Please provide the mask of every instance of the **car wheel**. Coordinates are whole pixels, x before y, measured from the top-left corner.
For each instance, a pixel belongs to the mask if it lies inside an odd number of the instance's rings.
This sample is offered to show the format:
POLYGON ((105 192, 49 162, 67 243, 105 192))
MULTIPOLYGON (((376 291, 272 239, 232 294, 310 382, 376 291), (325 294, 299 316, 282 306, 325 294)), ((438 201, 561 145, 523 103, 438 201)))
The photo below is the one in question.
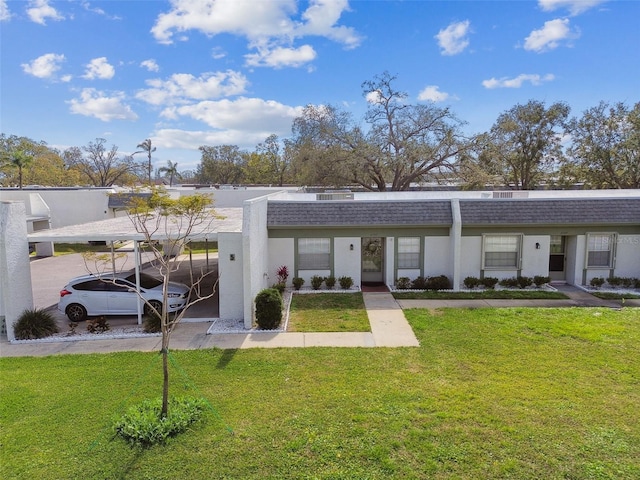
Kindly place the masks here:
POLYGON ((65 312, 70 321, 75 322, 79 322, 85 320, 87 317, 87 311, 82 305, 73 303, 67 306, 65 312))
POLYGON ((156 300, 150 300, 146 306, 145 309, 145 313, 148 315, 152 314, 154 308, 160 315, 162 312, 162 304, 160 301, 156 300))

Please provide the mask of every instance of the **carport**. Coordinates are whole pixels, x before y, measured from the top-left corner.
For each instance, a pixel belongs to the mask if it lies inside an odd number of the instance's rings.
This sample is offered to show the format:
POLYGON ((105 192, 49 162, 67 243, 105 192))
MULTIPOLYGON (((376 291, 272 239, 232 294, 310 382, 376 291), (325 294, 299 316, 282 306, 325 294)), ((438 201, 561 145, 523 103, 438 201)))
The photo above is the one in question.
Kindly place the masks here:
MULTIPOLYGON (((182 272, 178 271, 171 275, 171 280, 189 284, 188 266, 193 265, 197 277, 201 268, 208 272, 212 272, 207 280, 208 285, 221 278, 229 279, 230 282, 219 281, 216 291, 218 317, 241 318, 242 305, 233 305, 234 295, 223 295, 228 290, 242 288, 242 230, 243 208, 217 208, 211 212, 215 216, 211 222, 194 229, 188 237, 189 241, 218 243, 218 255, 203 254, 182 259, 182 272), (239 284, 233 285, 234 280, 240 280, 239 284), (225 303, 225 298, 230 298, 230 302, 225 303)), ((148 267, 148 259, 141 254, 140 243, 146 240, 145 234, 136 231, 132 221, 126 216, 111 219, 48 230, 42 230, 28 235, 28 242, 78 243, 103 242, 112 245, 116 242, 122 242, 127 245, 136 275, 147 266, 148 273, 153 273, 148 267)), ((207 309, 205 301, 188 310, 189 321, 212 320, 211 308, 207 309)), ((177 229, 166 228, 166 230, 154 232, 151 239, 160 243, 176 236, 177 229)), ((75 276, 88 273, 86 269, 84 272, 56 272, 66 281, 75 276)), ((40 278, 31 286, 34 290, 38 287, 37 283, 48 281, 40 278)), ((138 313, 138 323, 142 324, 142 308, 138 313)), ((123 269, 114 263, 112 269, 116 271, 123 269)), ((55 287, 62 288, 64 284, 55 287)))

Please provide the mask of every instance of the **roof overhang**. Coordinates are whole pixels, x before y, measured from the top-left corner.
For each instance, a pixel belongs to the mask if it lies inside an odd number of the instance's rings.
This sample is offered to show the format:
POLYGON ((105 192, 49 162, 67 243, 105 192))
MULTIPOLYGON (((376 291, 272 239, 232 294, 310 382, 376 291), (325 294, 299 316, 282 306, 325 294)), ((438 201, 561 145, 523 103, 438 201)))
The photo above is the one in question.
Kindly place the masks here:
MULTIPOLYGON (((80 243, 91 241, 141 241, 146 240, 145 233, 137 232, 131 219, 127 215, 122 217, 47 230, 42 230, 28 234, 28 242, 80 243)), ((243 208, 217 208, 212 211, 211 221, 206 221, 202 224, 195 227, 189 236, 189 240, 197 241, 202 240, 217 241, 219 233, 242 233, 243 208)), ((179 228, 171 222, 167 222, 167 229, 163 224, 161 229, 154 232, 151 238, 160 241, 175 237, 179 228)))

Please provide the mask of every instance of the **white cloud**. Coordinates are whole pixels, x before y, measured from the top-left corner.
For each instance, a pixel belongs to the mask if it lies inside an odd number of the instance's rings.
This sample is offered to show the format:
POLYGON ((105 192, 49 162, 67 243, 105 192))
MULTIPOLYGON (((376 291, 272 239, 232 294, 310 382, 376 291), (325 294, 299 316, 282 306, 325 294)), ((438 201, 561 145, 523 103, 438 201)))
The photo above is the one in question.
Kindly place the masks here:
POLYGON ((315 51, 310 45, 304 45, 298 48, 277 47, 272 49, 259 49, 258 53, 245 55, 246 63, 249 66, 278 68, 287 67, 298 67, 314 60, 317 56, 315 51))
POLYGON ((9 10, 7 5, 6 0, 0 0, 0 21, 6 21, 10 20, 11 16, 11 14, 9 10))
POLYGON ((61 63, 65 60, 65 56, 62 54, 47 53, 33 60, 27 64, 21 64, 24 72, 39 78, 54 78, 56 73, 61 67, 61 63))
POLYGON ((70 110, 72 113, 97 118, 103 121, 108 122, 112 120, 136 120, 138 117, 129 106, 123 103, 126 95, 122 92, 113 92, 109 97, 105 93, 92 88, 86 88, 81 91, 79 99, 73 99, 67 102, 70 104, 70 110))
POLYGON ((163 105, 179 103, 184 103, 190 100, 206 100, 245 93, 248 82, 247 78, 238 72, 228 70, 224 72, 204 73, 198 78, 190 74, 174 74, 166 80, 153 79, 146 82, 151 88, 142 90, 137 93, 137 98, 154 105, 163 105))
POLYGON ((453 23, 444 29, 440 30, 435 37, 438 41, 438 45, 440 46, 442 55, 455 55, 461 53, 469 44, 468 35, 470 32, 470 22, 467 20, 465 21, 453 23))
POLYGON ((148 59, 141 62, 140 66, 146 68, 148 71, 157 72, 159 71, 159 67, 157 63, 154 59, 148 59))
POLYGON ((90 79, 111 79, 115 74, 115 70, 113 66, 109 64, 106 57, 99 57, 91 60, 89 64, 86 65, 85 75, 83 75, 83 78, 90 79))
POLYGON ((265 132, 275 132, 290 131, 292 120, 302 113, 302 107, 291 107, 278 102, 254 98, 242 97, 234 100, 205 101, 195 104, 169 108, 164 110, 162 114, 165 118, 174 119, 182 116, 203 122, 212 128, 224 130, 241 130, 247 132, 260 132, 261 136, 265 132))
POLYGON ((578 15, 598 5, 606 2, 608 0, 540 0, 538 1, 540 8, 544 11, 553 11, 560 8, 567 8, 572 16, 578 15))
POLYGON ((49 5, 49 0, 30 0, 30 8, 27 9, 27 13, 30 19, 34 22, 42 25, 46 25, 46 19, 51 19, 57 21, 64 20, 64 16, 60 15, 55 8, 49 5))
POLYGON ((530 35, 525 40, 524 49, 540 53, 554 49, 558 47, 562 41, 574 39, 580 37, 578 32, 572 32, 569 26, 569 19, 555 19, 546 22, 541 29, 532 31, 530 35))
POLYGON ((431 85, 424 88, 418 95, 418 99, 422 101, 443 102, 450 98, 450 94, 440 91, 438 86, 431 85))
POLYGON ((223 33, 229 33, 247 38, 250 49, 258 49, 258 53, 249 56, 249 61, 261 66, 285 66, 287 58, 292 62, 290 66, 300 66, 303 59, 313 60, 316 54, 310 55, 311 47, 305 46, 297 48, 292 44, 297 39, 307 36, 318 36, 327 38, 342 44, 347 48, 356 48, 362 39, 353 28, 337 25, 342 13, 348 9, 348 0, 311 0, 307 8, 297 20, 297 0, 274 0, 266 1, 244 0, 171 0, 171 11, 159 15, 151 31, 158 42, 168 44, 173 43, 175 33, 195 30, 211 36, 223 33))
MULTIPOLYGON (((183 149, 196 151, 201 145, 237 145, 240 149, 252 150, 259 142, 264 142, 265 138, 274 132, 268 129, 258 132, 248 132, 241 130, 234 129, 209 131, 205 130, 193 130, 171 129, 170 128, 157 130, 152 136, 153 140, 153 144, 163 149, 183 149)), ((275 132, 278 136, 289 134, 290 128, 286 131, 280 132, 275 132)))
POLYGON ((521 74, 514 78, 503 77, 499 79, 493 78, 483 81, 482 84, 486 89, 503 88, 519 88, 526 82, 530 82, 533 86, 538 86, 555 79, 554 74, 549 74, 542 76, 538 74, 521 74))

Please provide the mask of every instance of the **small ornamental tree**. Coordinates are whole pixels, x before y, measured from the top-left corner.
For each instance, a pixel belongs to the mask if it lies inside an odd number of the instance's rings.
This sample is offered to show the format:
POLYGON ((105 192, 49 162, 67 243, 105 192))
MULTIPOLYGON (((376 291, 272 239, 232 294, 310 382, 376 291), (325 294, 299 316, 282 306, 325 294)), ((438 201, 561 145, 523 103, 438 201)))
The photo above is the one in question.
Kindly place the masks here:
MULTIPOLYGON (((200 194, 180 197, 176 199, 171 198, 163 188, 153 188, 150 195, 128 197, 128 216, 137 232, 142 235, 153 257, 151 263, 163 281, 163 305, 168 305, 168 288, 172 273, 177 271, 185 257, 178 255, 189 241, 208 230, 210 226, 218 217, 211 206, 211 196, 200 194)), ((169 315, 166 308, 159 310, 153 305, 145 301, 147 313, 160 317, 162 338, 161 347, 163 361, 162 418, 166 417, 169 403, 169 378, 168 357, 170 338, 177 324, 181 321, 189 307, 213 296, 217 285, 217 279, 210 291, 205 291, 203 281, 209 272, 196 272, 190 270, 191 288, 186 306, 179 312, 169 315)), ((113 262, 110 257, 94 256, 95 267, 105 270, 109 262, 113 262)), ((145 299, 137 292, 142 302, 145 299)), ((115 261, 112 268, 115 272, 115 261)))

